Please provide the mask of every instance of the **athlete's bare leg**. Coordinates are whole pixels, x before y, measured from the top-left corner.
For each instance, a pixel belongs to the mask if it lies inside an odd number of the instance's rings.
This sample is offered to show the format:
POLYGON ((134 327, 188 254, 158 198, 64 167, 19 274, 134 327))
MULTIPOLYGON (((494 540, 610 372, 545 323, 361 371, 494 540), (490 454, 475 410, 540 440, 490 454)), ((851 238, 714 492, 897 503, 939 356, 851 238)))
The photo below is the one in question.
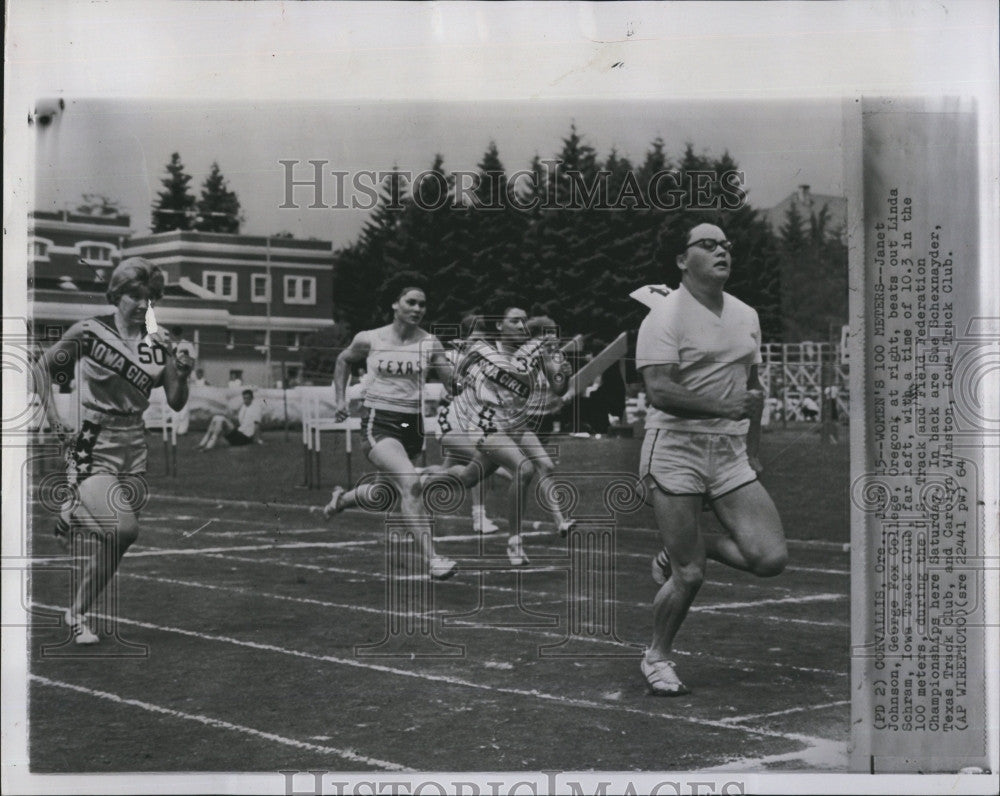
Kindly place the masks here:
POLYGON ((205 435, 199 445, 202 450, 206 450, 214 448, 222 434, 227 434, 235 429, 235 425, 227 418, 221 415, 216 415, 211 420, 205 435))
MULTIPOLYGON (((521 448, 530 459, 538 474, 540 484, 555 471, 555 465, 545 447, 534 432, 530 430, 525 430, 518 435, 517 440, 521 448)), ((568 522, 556 503, 547 499, 548 490, 542 489, 544 507, 552 516, 557 529, 564 533, 568 522)))
POLYGON ((497 465, 504 467, 514 475, 508 488, 507 503, 507 517, 511 535, 520 536, 520 526, 525 513, 530 484, 535 472, 533 464, 513 439, 507 434, 498 432, 487 435, 479 445, 479 451, 490 461, 497 465))
POLYGON ((402 442, 393 438, 382 438, 369 451, 369 459, 378 469, 382 477, 392 482, 398 491, 400 502, 400 514, 413 534, 422 555, 429 562, 433 562, 435 557, 432 538, 429 525, 426 521, 427 513, 423 505, 419 474, 408 456, 402 442))
POLYGON ((732 568, 766 577, 780 574, 787 559, 787 551, 779 515, 769 495, 759 482, 754 482, 712 502, 712 507, 724 528, 724 533, 701 533, 707 559, 716 561, 732 568))
POLYGON ((653 634, 647 655, 650 662, 668 658, 675 637, 704 580, 706 561, 705 543, 699 529, 702 496, 680 495, 669 495, 648 481, 650 488, 654 512, 664 548, 670 557, 671 576, 655 595, 653 606, 653 634))
POLYGON ((729 535, 713 542, 715 555, 711 557, 761 577, 770 577, 782 573, 787 561, 787 547, 781 521, 772 499, 759 481, 755 481, 712 501, 713 509, 729 535))
POLYGON ((69 610, 75 615, 83 615, 90 609, 112 578, 124 554, 138 536, 138 520, 135 512, 129 508, 116 476, 108 474, 95 474, 85 479, 79 486, 80 503, 75 512, 75 532, 81 535, 83 558, 75 563, 80 567, 80 580, 69 610))

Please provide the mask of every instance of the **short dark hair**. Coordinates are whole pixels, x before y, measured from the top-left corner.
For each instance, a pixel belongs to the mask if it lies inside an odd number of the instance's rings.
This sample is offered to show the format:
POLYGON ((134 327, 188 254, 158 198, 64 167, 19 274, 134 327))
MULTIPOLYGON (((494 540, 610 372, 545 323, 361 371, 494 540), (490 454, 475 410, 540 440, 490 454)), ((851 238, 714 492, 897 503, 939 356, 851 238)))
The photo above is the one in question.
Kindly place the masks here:
POLYGON ((253 391, 250 389, 245 389, 241 392, 243 396, 250 395, 250 397, 253 397, 253 391))
POLYGON ((424 288, 420 286, 414 285, 410 285, 405 287, 404 287, 398 291, 393 301, 395 302, 400 300, 406 293, 413 291, 418 291, 422 293, 426 296, 426 292, 424 288))

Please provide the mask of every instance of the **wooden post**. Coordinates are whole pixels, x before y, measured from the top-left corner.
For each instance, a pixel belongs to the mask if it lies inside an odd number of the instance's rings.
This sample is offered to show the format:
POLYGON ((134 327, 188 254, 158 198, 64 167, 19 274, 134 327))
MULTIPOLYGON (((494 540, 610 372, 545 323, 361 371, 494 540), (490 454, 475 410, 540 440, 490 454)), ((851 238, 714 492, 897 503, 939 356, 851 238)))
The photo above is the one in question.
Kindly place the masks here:
POLYGON ((781 347, 782 354, 781 361, 782 387, 782 425, 783 429, 787 429, 787 417, 788 413, 787 398, 787 383, 788 379, 787 366, 787 344, 782 342, 781 347))

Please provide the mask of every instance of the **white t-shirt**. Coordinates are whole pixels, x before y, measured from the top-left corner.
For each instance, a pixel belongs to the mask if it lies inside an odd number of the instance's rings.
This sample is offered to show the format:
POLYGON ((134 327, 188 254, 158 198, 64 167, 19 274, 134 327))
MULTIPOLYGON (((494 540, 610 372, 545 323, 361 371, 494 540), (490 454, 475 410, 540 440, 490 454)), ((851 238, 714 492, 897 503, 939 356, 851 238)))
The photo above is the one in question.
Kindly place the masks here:
POLYGON ((239 422, 238 431, 246 437, 253 437, 255 430, 255 423, 260 423, 262 420, 262 408, 260 404, 257 400, 253 400, 249 406, 242 402, 238 411, 238 418, 239 422))
MULTIPOLYGON (((755 310, 728 293, 724 294, 722 315, 717 317, 682 285, 651 309, 641 325, 637 339, 636 364, 639 370, 650 365, 679 364, 678 384, 699 395, 723 399, 746 389, 751 366, 762 362, 760 351, 761 334, 758 316, 755 310)), ((744 435, 749 429, 749 420, 736 421, 725 418, 693 419, 679 418, 650 406, 646 419, 646 428, 706 433, 744 435)))

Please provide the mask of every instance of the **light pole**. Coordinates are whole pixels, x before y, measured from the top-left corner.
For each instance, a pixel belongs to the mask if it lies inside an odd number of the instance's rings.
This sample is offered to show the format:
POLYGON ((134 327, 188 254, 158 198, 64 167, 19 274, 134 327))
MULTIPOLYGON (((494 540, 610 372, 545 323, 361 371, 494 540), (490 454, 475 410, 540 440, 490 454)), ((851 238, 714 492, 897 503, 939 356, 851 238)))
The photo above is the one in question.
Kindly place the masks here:
POLYGON ((266 238, 266 317, 265 340, 266 349, 265 356, 266 383, 270 388, 271 374, 271 308, 272 294, 270 237, 269 234, 266 238))

